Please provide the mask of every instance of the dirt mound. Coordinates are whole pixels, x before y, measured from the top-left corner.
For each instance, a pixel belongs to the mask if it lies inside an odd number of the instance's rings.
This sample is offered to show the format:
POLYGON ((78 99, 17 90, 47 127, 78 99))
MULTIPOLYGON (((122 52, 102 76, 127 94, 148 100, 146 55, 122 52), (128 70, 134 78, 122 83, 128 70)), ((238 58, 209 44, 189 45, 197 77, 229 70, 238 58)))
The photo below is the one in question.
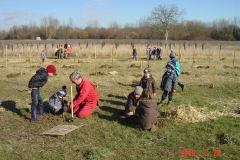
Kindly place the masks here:
POLYGON ((105 64, 99 67, 100 68, 112 68, 114 67, 107 64, 105 64))
POLYGON ((71 65, 63 65, 62 68, 74 68, 74 64, 69 64, 71 65))
POLYGON ((5 77, 10 78, 16 77, 22 74, 20 73, 11 73, 13 74, 9 74, 5 77))
POLYGON ((181 72, 181 74, 191 75, 190 74, 189 72, 181 72))
POLYGON ((93 73, 88 74, 92 76, 96 76, 107 75, 105 73, 101 72, 97 72, 93 73))
POLYGON ((138 66, 134 64, 132 64, 128 67, 131 68, 140 68, 142 66, 138 66))
POLYGON ((41 66, 37 66, 34 65, 25 67, 26 68, 41 68, 41 66))
MULTIPOLYGON (((66 113, 58 115, 54 115, 50 113, 45 113, 48 115, 44 116, 41 116, 37 115, 37 118, 41 121, 43 121, 49 123, 53 123, 53 124, 62 122, 66 122, 66 119, 70 117, 71 115, 68 113, 66 113)), ((31 114, 30 112, 25 115, 25 119, 30 120, 31 118, 31 114)))

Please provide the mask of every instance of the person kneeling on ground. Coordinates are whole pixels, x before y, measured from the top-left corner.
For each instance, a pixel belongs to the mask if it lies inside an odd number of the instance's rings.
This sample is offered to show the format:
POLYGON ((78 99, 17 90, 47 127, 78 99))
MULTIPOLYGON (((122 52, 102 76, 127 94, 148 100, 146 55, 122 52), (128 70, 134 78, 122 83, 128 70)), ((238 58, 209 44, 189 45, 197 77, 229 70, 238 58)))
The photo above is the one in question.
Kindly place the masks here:
POLYGON ((136 107, 135 114, 138 115, 137 123, 141 126, 141 128, 145 130, 154 131, 156 127, 158 121, 157 120, 157 115, 158 111, 157 102, 152 99, 153 95, 153 94, 150 90, 146 89, 142 92, 141 100, 138 106, 136 107))
POLYGON ((84 78, 77 72, 72 72, 69 77, 69 78, 72 82, 72 83, 76 84, 76 86, 77 94, 76 94, 74 99, 73 100, 73 104, 70 104, 69 106, 71 109, 73 105, 73 113, 77 115, 80 118, 84 118, 89 116, 94 112, 101 113, 101 111, 99 107, 98 106, 99 99, 97 91, 94 86, 88 79, 84 78))
POLYGON ((63 100, 63 97, 67 96, 66 95, 66 87, 64 86, 63 85, 62 90, 60 90, 51 96, 49 100, 50 112, 55 115, 58 115, 63 113, 64 111, 67 112, 67 108, 65 107, 64 107, 67 103, 67 101, 63 100))
POLYGON ((132 110, 131 112, 130 109, 131 108, 134 106, 135 108, 139 103, 140 98, 143 90, 141 86, 136 86, 134 90, 135 91, 133 91, 128 95, 127 100, 127 101, 124 107, 125 107, 125 110, 123 111, 121 111, 121 115, 128 116, 134 115, 133 114, 132 110))

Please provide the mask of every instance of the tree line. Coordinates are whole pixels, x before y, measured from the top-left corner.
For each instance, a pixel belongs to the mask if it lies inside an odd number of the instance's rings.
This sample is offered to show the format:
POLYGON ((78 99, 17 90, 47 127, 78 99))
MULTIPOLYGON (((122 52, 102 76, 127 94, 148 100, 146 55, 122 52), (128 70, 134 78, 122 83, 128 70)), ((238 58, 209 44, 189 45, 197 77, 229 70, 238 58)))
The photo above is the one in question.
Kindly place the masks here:
POLYGON ((235 41, 240 41, 240 17, 234 17, 231 19, 218 19, 211 22, 205 22, 194 20, 184 20, 185 9, 180 10, 176 5, 167 6, 163 5, 160 5, 155 8, 147 18, 142 18, 134 23, 127 23, 122 27, 116 20, 109 23, 107 28, 100 27, 100 24, 98 20, 88 21, 87 26, 83 29, 79 27, 75 27, 73 24, 73 20, 70 18, 67 23, 61 25, 59 20, 51 16, 42 18, 40 24, 38 25, 34 22, 24 25, 11 27, 8 32, 4 30, 0 31, 0 40, 27 39, 36 39, 36 37, 41 37, 41 39, 157 39, 184 40, 212 40, 235 41))

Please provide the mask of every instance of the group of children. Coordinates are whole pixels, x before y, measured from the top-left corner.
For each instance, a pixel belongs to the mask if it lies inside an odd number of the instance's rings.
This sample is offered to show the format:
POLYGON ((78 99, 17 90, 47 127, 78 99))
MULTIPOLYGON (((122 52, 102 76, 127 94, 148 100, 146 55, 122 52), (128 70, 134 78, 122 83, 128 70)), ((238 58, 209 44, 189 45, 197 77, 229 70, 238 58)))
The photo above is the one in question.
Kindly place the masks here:
MULTIPOLYGON (((140 124, 141 128, 148 130, 157 124, 158 106, 162 105, 167 97, 168 95, 168 100, 167 105, 171 105, 172 101, 173 94, 176 90, 178 84, 184 90, 184 85, 178 81, 178 77, 180 74, 180 65, 179 61, 175 57, 175 53, 171 51, 170 56, 169 54, 170 61, 166 64, 166 68, 163 75, 161 80, 160 87, 163 93, 159 102, 154 101, 153 98, 156 94, 156 84, 155 80, 151 74, 151 71, 149 67, 144 69, 144 76, 141 78, 139 86, 136 86, 133 92, 128 95, 127 102, 125 105, 125 109, 122 113, 126 116, 130 116, 135 114, 138 115, 138 119, 137 123, 140 124)), ((37 70, 35 75, 30 79, 28 87, 31 95, 32 100, 31 109, 31 121, 36 122, 40 122, 37 118, 37 114, 40 116, 45 116, 42 97, 39 91, 39 88, 44 86, 48 80, 48 76, 52 76, 56 73, 56 69, 54 65, 49 65, 45 68, 41 68, 37 70)), ((58 91, 51 96, 49 100, 49 109, 52 114, 62 114, 63 112, 68 110, 68 108, 64 108, 65 103, 67 107, 67 102, 63 100, 67 93, 66 86, 63 86, 61 90, 58 91)), ((83 78, 79 79, 82 81, 83 78)), ((71 79, 72 82, 74 82, 73 80, 71 79)))
MULTIPOLYGON (((151 57, 153 56, 153 60, 162 60, 162 54, 163 50, 162 47, 155 48, 157 47, 152 48, 152 45, 148 45, 150 46, 146 46, 146 58, 147 60, 151 60, 152 59, 151 57)), ((137 51, 135 46, 133 46, 132 55, 132 60, 137 60, 137 51)))
POLYGON ((151 60, 152 58, 151 57, 153 56, 153 60, 162 60, 162 56, 163 48, 161 47, 156 47, 158 48, 154 47, 152 49, 152 45, 151 44, 148 46, 146 46, 146 56, 147 60, 151 60))
POLYGON ((125 110, 121 113, 124 113, 125 116, 138 115, 138 119, 137 122, 141 127, 142 129, 147 130, 151 130, 157 123, 158 106, 162 105, 163 104, 165 99, 168 97, 168 99, 167 106, 171 105, 173 96, 173 93, 176 92, 177 85, 179 85, 182 89, 183 90, 184 89, 184 85, 179 82, 178 81, 178 77, 180 74, 180 65, 179 61, 175 58, 175 54, 172 50, 169 56, 170 60, 166 65, 166 68, 163 75, 161 80, 160 87, 163 92, 163 93, 159 102, 154 101, 153 98, 156 94, 156 83, 152 75, 151 76, 151 71, 149 67, 145 68, 144 71, 144 76, 141 78, 139 86, 136 86, 133 92, 132 92, 128 95, 127 102, 125 105, 125 110))

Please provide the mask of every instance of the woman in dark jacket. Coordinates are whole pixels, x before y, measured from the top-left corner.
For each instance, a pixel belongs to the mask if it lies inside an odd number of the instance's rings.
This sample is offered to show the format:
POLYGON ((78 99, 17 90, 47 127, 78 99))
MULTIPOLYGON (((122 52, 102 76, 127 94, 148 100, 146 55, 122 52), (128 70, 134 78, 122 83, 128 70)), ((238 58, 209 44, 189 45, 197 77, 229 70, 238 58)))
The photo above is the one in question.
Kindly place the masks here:
POLYGON ((157 124, 157 115, 158 111, 157 106, 157 102, 152 99, 153 94, 150 90, 146 89, 142 92, 142 94, 141 101, 137 107, 135 111, 135 114, 138 115, 138 122, 140 125, 142 129, 147 130, 152 130, 157 124))

